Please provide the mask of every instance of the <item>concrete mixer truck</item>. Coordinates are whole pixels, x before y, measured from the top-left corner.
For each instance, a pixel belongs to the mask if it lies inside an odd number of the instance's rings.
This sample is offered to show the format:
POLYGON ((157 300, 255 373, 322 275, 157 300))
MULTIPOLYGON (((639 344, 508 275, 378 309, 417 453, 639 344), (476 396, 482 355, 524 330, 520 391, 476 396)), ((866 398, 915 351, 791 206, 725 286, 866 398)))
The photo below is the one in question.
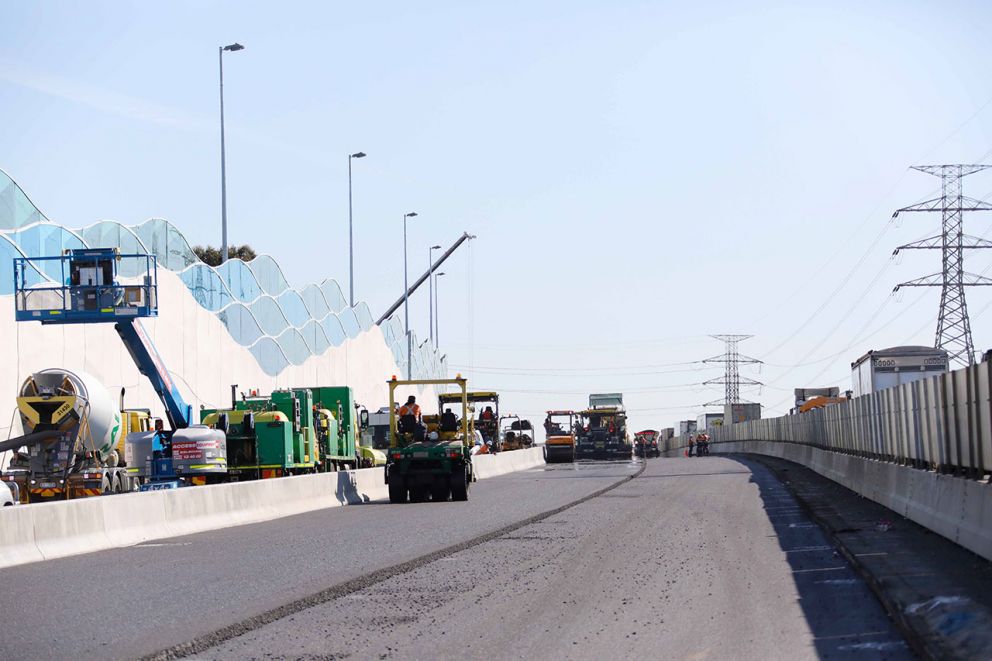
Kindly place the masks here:
POLYGON ((10 450, 13 454, 9 465, 0 477, 3 481, 16 486, 12 490, 23 503, 77 498, 136 490, 138 486, 136 478, 129 474, 123 459, 123 441, 130 432, 149 432, 154 422, 148 409, 123 409, 123 390, 121 406, 117 406, 104 386, 93 377, 85 373, 54 368, 42 370, 28 376, 19 389, 17 408, 25 435, 0 443, 0 452, 10 450))

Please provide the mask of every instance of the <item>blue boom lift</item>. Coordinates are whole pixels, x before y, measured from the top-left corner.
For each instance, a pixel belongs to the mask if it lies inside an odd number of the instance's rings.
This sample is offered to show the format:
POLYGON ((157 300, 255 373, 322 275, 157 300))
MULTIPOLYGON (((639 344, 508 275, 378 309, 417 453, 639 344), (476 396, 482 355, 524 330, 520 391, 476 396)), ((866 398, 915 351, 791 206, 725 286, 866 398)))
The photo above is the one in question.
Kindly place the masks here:
POLYGON ((125 440, 125 458, 128 473, 142 480, 141 490, 178 487, 182 484, 203 484, 223 477, 227 472, 225 435, 223 431, 193 424, 192 407, 185 401, 141 323, 140 318, 158 316, 157 264, 154 256, 143 254, 121 254, 117 248, 69 249, 61 256, 14 259, 16 321, 39 321, 44 324, 112 323, 140 372, 148 378, 164 406, 170 428, 130 433, 125 440), (40 271, 59 281, 30 285, 29 280, 40 271), (127 276, 120 275, 123 266, 127 276))

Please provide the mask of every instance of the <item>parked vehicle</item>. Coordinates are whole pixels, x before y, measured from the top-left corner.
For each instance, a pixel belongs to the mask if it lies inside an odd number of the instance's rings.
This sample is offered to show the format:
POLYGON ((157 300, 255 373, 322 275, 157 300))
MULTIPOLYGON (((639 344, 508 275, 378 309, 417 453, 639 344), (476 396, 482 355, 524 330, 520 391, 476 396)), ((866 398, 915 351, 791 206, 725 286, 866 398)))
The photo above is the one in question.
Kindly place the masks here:
POLYGON ((15 496, 14 492, 17 488, 16 483, 12 483, 13 487, 6 482, 0 481, 0 506, 12 506, 19 501, 15 496))

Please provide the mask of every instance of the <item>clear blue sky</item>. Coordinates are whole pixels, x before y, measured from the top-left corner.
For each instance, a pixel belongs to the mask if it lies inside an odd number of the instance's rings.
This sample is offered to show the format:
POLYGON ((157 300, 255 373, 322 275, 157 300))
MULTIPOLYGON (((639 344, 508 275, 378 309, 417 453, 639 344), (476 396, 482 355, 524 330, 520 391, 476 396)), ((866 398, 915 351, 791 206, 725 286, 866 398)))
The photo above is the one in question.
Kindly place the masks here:
MULTIPOLYGON (((988 37, 992 6, 981 2, 436 2, 432 3, 88 2, 4 2, 0 36, 0 163, 52 219, 76 227, 107 217, 131 224, 152 216, 168 218, 195 242, 220 242, 217 46, 239 40, 247 49, 225 57, 230 237, 275 255, 295 285, 332 276, 347 286, 347 153, 368 151, 354 172, 358 295, 379 312, 402 292, 402 213, 418 211, 410 236, 412 266, 425 269, 428 244, 452 242, 464 229, 480 236, 472 249, 455 257, 442 281, 441 344, 475 386, 505 390, 505 409, 532 415, 548 407, 580 407, 589 391, 624 390, 637 428, 666 426, 702 411, 692 406, 723 396, 721 390, 694 385, 720 372, 685 363, 722 352, 709 333, 754 333, 741 350, 768 363, 744 373, 770 385, 747 395, 782 414, 795 386, 849 385, 849 363, 868 349, 907 343, 932 344, 939 291, 908 290, 900 303, 888 296, 895 283, 939 270, 939 253, 910 253, 898 264, 888 261, 892 247, 937 232, 940 218, 917 215, 889 224, 892 211, 935 192, 937 180, 906 168, 922 162, 973 162, 992 153, 992 41, 988 37)), ((969 290, 976 344, 992 347, 992 291, 969 290)), ((427 335, 427 291, 414 298, 413 321, 421 338, 427 335)), ((966 179, 966 193, 980 198, 992 193, 992 174, 966 179)), ((992 213, 967 220, 970 234, 990 234, 992 213)), ((968 268, 982 273, 992 255, 971 254, 968 268)))

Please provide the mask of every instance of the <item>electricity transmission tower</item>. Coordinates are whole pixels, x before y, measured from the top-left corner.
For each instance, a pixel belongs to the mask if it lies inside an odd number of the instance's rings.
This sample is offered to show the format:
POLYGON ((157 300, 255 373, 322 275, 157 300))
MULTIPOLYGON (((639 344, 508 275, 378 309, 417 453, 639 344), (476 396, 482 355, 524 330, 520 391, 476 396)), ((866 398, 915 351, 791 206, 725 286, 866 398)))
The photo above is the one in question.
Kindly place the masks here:
POLYGON ((992 242, 963 233, 963 212, 968 211, 992 211, 992 205, 963 195, 961 178, 992 167, 988 165, 917 165, 912 168, 941 178, 942 196, 899 209, 893 214, 893 218, 904 212, 942 212, 942 231, 939 235, 897 247, 893 254, 910 249, 941 249, 943 271, 896 285, 894 292, 903 287, 941 287, 941 299, 934 347, 947 351, 949 359, 965 366, 974 364, 974 346, 965 297, 965 286, 992 286, 992 279, 979 275, 967 273, 964 269, 964 249, 992 249, 992 242))
POLYGON ((763 361, 739 354, 738 343, 753 336, 745 335, 724 334, 710 336, 725 343, 725 354, 702 360, 703 363, 725 363, 725 377, 705 381, 703 385, 720 384, 725 384, 725 399, 708 403, 703 406, 724 406, 725 410, 736 405, 749 402, 742 402, 740 395, 741 385, 753 386, 763 384, 755 380, 740 376, 739 368, 740 364, 760 363, 763 361))

